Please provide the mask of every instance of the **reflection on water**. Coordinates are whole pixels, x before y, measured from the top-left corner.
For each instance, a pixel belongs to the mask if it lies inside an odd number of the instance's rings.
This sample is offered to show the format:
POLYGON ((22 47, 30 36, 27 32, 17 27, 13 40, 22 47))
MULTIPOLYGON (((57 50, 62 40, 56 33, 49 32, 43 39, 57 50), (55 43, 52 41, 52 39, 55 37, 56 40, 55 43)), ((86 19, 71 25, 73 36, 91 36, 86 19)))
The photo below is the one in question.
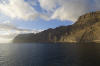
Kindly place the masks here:
POLYGON ((0 66, 99 66, 100 64, 100 44, 44 44, 30 43, 28 44, 0 44, 0 66))

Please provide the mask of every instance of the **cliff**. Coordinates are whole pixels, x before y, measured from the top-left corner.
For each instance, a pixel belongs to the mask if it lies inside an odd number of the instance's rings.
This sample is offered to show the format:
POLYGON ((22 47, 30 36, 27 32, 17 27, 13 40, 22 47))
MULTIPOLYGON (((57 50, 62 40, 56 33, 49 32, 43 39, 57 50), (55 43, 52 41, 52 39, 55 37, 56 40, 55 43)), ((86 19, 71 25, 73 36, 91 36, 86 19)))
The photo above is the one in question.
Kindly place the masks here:
POLYGON ((58 27, 54 29, 49 29, 41 32, 34 35, 35 34, 27 34, 29 35, 33 35, 31 36, 24 37, 27 35, 19 35, 15 37, 14 42, 26 42, 31 40, 31 42, 100 42, 100 34, 99 36, 100 32, 100 11, 96 11, 98 12, 93 12, 85 14, 79 17, 79 18, 73 25, 65 26, 58 27), (23 37, 20 37, 21 36, 23 37), (23 39, 24 38, 26 39, 23 39))

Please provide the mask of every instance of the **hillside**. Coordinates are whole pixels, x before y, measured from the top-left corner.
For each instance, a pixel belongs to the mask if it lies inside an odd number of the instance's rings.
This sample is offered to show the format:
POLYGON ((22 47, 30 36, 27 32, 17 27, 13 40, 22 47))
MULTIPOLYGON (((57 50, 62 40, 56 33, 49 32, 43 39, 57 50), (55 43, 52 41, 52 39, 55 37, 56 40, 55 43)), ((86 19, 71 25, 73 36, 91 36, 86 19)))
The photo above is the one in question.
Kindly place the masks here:
POLYGON ((58 27, 54 29, 49 29, 36 34, 19 35, 15 37, 14 41, 12 42, 30 42, 31 39, 31 42, 100 42, 99 39, 100 41, 100 34, 99 36, 100 32, 100 11, 96 11, 98 12, 93 12, 85 14, 79 17, 79 18, 73 25, 65 26, 58 27))

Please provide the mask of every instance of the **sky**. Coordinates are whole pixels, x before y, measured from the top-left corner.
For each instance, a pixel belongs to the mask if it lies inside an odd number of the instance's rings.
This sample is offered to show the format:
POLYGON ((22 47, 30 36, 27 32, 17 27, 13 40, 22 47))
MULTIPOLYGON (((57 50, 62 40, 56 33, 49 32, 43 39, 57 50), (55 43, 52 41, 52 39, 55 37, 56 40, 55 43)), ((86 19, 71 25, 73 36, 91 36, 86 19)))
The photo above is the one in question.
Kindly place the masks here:
POLYGON ((99 10, 100 8, 100 0, 0 0, 0 22, 9 22, 15 26, 15 27, 24 29, 28 29, 43 30, 50 28, 53 28, 64 25, 68 25, 72 24, 76 21, 78 17, 86 13, 93 11, 99 10))
POLYGON ((1 36, 3 33, 4 35, 7 34, 14 34, 19 31, 20 32, 21 30, 27 33, 28 32, 39 32, 43 30, 45 30, 49 28, 55 28, 59 26, 63 26, 70 25, 76 22, 79 16, 80 16, 86 13, 94 11, 99 11, 100 9, 100 0, 0 0, 0 32, 1 36))

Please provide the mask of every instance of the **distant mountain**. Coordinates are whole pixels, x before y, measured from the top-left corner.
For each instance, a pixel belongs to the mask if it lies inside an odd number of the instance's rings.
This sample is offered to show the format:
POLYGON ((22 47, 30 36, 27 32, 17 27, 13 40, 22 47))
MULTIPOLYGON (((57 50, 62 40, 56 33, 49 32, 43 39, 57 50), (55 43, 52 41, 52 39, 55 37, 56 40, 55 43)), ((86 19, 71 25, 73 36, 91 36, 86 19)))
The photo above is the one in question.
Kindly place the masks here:
POLYGON ((98 12, 93 12, 85 14, 79 17, 79 18, 73 25, 65 26, 58 27, 54 29, 49 29, 36 34, 21 34, 15 37, 14 42, 31 42, 29 41, 34 42, 72 42, 70 43, 75 42, 87 42, 85 43, 90 42, 100 42, 100 11, 96 11, 98 12))

